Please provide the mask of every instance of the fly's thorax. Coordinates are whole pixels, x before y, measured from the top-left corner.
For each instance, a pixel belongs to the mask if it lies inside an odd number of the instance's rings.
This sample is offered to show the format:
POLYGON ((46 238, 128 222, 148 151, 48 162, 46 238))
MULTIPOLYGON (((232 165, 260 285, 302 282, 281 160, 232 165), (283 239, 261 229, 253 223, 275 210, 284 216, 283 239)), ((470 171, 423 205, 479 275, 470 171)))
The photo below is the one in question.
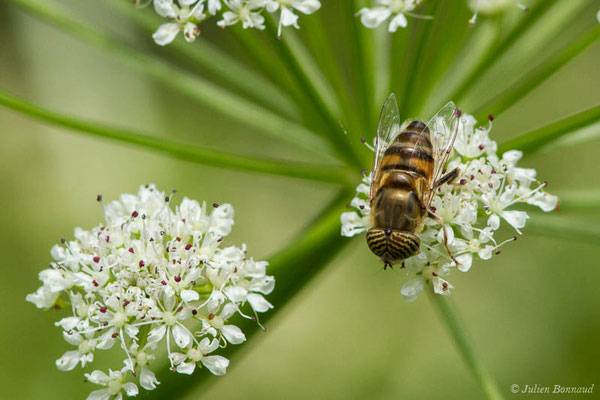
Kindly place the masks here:
POLYGON ((381 258, 385 263, 392 264, 404 260, 413 256, 420 252, 420 242, 419 238, 415 233, 390 229, 370 228, 367 232, 366 239, 369 247, 373 253, 381 258))

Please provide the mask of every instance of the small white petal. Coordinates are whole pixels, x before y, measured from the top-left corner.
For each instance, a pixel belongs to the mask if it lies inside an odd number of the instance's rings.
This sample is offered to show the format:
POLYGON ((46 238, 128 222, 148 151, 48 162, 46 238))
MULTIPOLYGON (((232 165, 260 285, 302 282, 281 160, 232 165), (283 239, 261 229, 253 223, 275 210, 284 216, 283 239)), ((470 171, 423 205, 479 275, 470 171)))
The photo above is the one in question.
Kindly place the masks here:
POLYGON ((390 21, 388 28, 389 32, 395 32, 397 31, 398 27, 405 28, 407 25, 407 20, 404 14, 400 13, 390 21))
POLYGON ((239 344, 247 340, 244 334, 237 326, 231 325, 224 325, 221 330, 221 332, 227 341, 233 344, 239 344))
POLYGON ((89 382, 96 384, 103 385, 107 384, 110 379, 108 375, 107 375, 103 372, 104 371, 96 370, 91 373, 85 374, 85 376, 89 382))
POLYGON ((165 46, 173 41, 177 35, 180 29, 179 24, 175 23, 167 23, 160 26, 157 30, 152 36, 155 43, 161 46, 165 46))
POLYGON ((518 231, 526 225, 526 221, 529 217, 526 212, 520 211, 504 211, 500 214, 504 219, 518 231))
POLYGON ((298 23, 297 25, 298 16, 286 7, 282 7, 281 10, 280 23, 284 26, 293 26, 297 28, 299 28, 298 23))
POLYGON ((64 371, 69 371, 75 368, 80 359, 80 355, 78 351, 74 350, 75 351, 69 351, 64 354, 61 358, 56 361, 56 365, 59 370, 64 371))
POLYGON ((142 370, 140 374, 140 386, 147 390, 152 390, 156 389, 156 385, 158 385, 161 383, 156 379, 156 375, 146 367, 142 367, 142 370))
POLYGON ((105 388, 106 389, 102 389, 98 390, 92 392, 88 395, 87 400, 109 400, 111 397, 109 390, 105 388))
POLYGON ((497 230, 499 227, 500 223, 500 219, 498 215, 494 214, 490 216, 488 220, 488 226, 492 228, 493 230, 497 230))
POLYGON ((148 335, 148 343, 156 343, 158 342, 165 336, 166 332, 166 326, 164 325, 159 325, 151 330, 148 335))
POLYGON ((319 10, 321 7, 320 1, 316 0, 292 0, 292 7, 300 11, 305 14, 311 14, 319 10))
POLYGON ((459 270, 463 272, 467 272, 471 267, 473 258, 471 254, 467 253, 456 257, 457 261, 461 264, 458 267, 459 270))
POLYGON ((172 0, 154 0, 153 3, 155 10, 160 16, 168 18, 177 18, 177 7, 174 5, 172 0))
POLYGON ((199 300, 199 295, 197 291, 191 290, 185 289, 187 290, 181 290, 180 295, 181 299, 185 302, 189 302, 199 300))
POLYGON ((187 348, 191 343, 193 339, 191 333, 184 327, 180 325, 175 325, 172 329, 173 337, 177 345, 181 348, 187 348))
POLYGON ((423 291, 424 287, 424 282, 423 278, 419 276, 411 279, 404 283, 401 290, 401 293, 405 300, 409 302, 414 301, 419 294, 423 291))
POLYGON ((136 396, 139 392, 137 385, 131 382, 128 382, 123 385, 123 388, 127 396, 131 397, 136 396))
POLYGON ((266 300, 262 295, 261 295, 253 293, 249 294, 247 299, 250 304, 255 311, 260 312, 264 312, 271 308, 273 308, 273 305, 266 300))
POLYGON ((372 9, 366 8, 361 9, 358 13, 361 19, 361 23, 366 27, 372 29, 378 27, 383 22, 390 17, 391 11, 384 7, 377 7, 372 9))
POLYGON ((203 365, 209 369, 213 374, 218 375, 224 375, 229 364, 229 360, 221 356, 207 356, 203 357, 201 361, 203 365))
POLYGON ((197 365, 193 362, 188 362, 186 363, 182 363, 178 365, 176 369, 178 373, 191 375, 194 371, 197 365))

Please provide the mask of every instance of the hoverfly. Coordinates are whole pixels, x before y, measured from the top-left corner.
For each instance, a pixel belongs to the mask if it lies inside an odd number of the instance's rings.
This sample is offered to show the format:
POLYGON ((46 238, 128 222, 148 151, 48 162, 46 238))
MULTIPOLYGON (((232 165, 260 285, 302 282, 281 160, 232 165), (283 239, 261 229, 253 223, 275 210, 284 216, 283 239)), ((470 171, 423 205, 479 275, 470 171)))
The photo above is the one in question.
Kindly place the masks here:
POLYGON ((379 256, 384 263, 384 269, 420 253, 420 240, 418 235, 422 230, 427 216, 442 225, 446 250, 454 262, 460 265, 449 250, 446 230, 442 219, 435 215, 430 205, 437 189, 457 178, 460 172, 458 168, 446 173, 444 166, 452 150, 458 129, 460 112, 452 101, 447 104, 426 124, 415 120, 401 125, 395 94, 390 94, 381 111, 375 144, 375 153, 369 199, 371 209, 370 216, 370 225, 366 237, 368 246, 375 255, 379 256))

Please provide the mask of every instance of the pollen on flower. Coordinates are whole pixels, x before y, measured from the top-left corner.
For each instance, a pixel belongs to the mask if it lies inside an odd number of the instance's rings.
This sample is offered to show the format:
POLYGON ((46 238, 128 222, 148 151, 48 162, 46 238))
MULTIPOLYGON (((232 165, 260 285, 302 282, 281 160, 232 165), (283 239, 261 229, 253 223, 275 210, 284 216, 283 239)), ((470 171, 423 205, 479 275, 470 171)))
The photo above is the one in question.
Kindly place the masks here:
POLYGON ((209 205, 185 198, 172 210, 174 190, 167 196, 152 185, 145 185, 136 195, 125 194, 117 201, 102 205, 105 222, 88 231, 76 227, 73 240, 61 239, 61 245, 54 246, 51 252, 54 262, 38 276, 44 284, 34 293, 27 296, 27 300, 44 309, 59 308, 73 311, 55 324, 63 329, 65 340, 76 348, 66 352, 56 363, 60 370, 72 370, 78 365, 84 367, 93 362, 95 352, 114 348, 122 353, 124 367, 105 373, 97 370, 85 375, 88 381, 104 387, 91 393, 92 398, 138 394, 138 385, 147 390, 154 390, 159 383, 150 367, 152 361, 165 350, 174 372, 192 374, 197 362, 216 375, 225 375, 229 360, 214 353, 222 343, 240 344, 246 339, 240 328, 228 322, 237 314, 242 318, 255 319, 255 315, 273 307, 265 298, 274 288, 274 278, 266 274, 267 262, 254 260, 246 255, 245 244, 240 247, 223 244, 233 225, 233 208, 228 204, 209 205), (212 315, 218 323, 208 323, 206 315, 212 315))
MULTIPOLYGON (((488 128, 477 127, 477 122, 470 114, 456 114, 460 117, 456 139, 452 152, 444 168, 449 171, 459 167, 460 172, 454 183, 446 184, 437 190, 428 209, 443 220, 446 226, 448 246, 458 262, 453 261, 444 247, 444 233, 441 226, 429 218, 419 235, 422 252, 405 260, 402 269, 408 278, 400 292, 407 301, 413 301, 426 287, 441 295, 448 295, 453 287, 446 279, 453 270, 468 271, 475 260, 487 260, 500 253, 500 247, 515 240, 516 236, 503 240, 498 238, 500 225, 506 225, 520 234, 530 216, 524 211, 519 210, 519 206, 527 203, 547 212, 555 210, 558 205, 558 198, 545 192, 546 183, 536 180, 536 170, 518 167, 517 163, 523 155, 520 151, 513 150, 497 155, 497 144, 489 138, 493 118, 490 114, 488 128)), ((369 227, 371 210, 369 200, 370 187, 373 174, 364 174, 350 205, 353 210, 341 214, 341 235, 349 237, 366 232, 369 227)))

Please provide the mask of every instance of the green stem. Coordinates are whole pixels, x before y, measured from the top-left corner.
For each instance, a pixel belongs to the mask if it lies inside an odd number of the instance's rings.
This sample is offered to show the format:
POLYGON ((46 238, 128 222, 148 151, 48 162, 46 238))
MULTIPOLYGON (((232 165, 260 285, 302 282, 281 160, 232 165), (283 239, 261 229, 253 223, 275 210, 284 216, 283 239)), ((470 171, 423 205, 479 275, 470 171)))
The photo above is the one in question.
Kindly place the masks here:
MULTIPOLYGON (((352 195, 350 191, 341 191, 338 195, 312 223, 296 239, 291 241, 291 245, 270 258, 267 273, 276 276, 276 288, 267 298, 276 307, 260 317, 261 322, 267 326, 270 320, 284 314, 287 310, 286 305, 313 279, 332 261, 351 240, 340 236, 340 215, 344 209, 344 205, 352 195)), ((181 398, 191 390, 197 390, 210 382, 214 382, 215 377, 206 371, 202 371, 191 377, 170 372, 167 365, 157 375, 161 381, 160 389, 147 393, 145 399, 163 399, 167 392, 169 398, 181 398)), ((255 336, 263 334, 255 323, 246 319, 238 318, 234 322, 246 335, 248 342, 252 342, 255 336)), ((245 343, 239 346, 228 345, 220 354, 230 359, 236 358, 229 368, 235 367, 238 362, 237 358, 251 347, 249 343, 245 343)))
POLYGON ((596 41, 600 36, 600 27, 596 26, 592 30, 550 59, 539 66, 488 102, 478 108, 475 114, 478 119, 482 120, 490 112, 496 116, 500 114, 523 98, 539 85, 596 41))
POLYGON ((495 60, 499 59, 516 41, 535 25, 535 22, 543 16, 548 7, 552 5, 553 1, 539 0, 520 20, 505 37, 497 41, 489 47, 485 54, 467 76, 462 79, 461 83, 449 98, 459 103, 469 90, 492 66, 495 60))
POLYGON ((449 331, 452 338, 457 349, 473 375, 480 385, 487 399, 492 400, 501 400, 503 397, 492 377, 486 369, 477 355, 473 344, 461 322, 457 315, 453 305, 447 296, 435 294, 431 288, 428 288, 429 298, 437 309, 445 326, 449 331))
POLYGON ((583 242, 597 246, 600 242, 600 228, 597 223, 589 222, 584 220, 580 220, 569 217, 552 215, 535 215, 535 218, 531 218, 527 223, 527 230, 540 236, 545 237, 552 237, 564 240, 569 240, 578 243, 583 242))
POLYGON ((32 0, 8 0, 21 6, 27 11, 57 26, 64 31, 72 33, 77 37, 106 51, 128 65, 156 79, 171 88, 201 103, 208 108, 216 111, 261 132, 304 148, 322 154, 329 155, 333 154, 332 147, 320 137, 308 129, 283 118, 208 81, 171 65, 132 47, 125 45, 120 40, 95 30, 88 24, 81 23, 70 17, 55 4, 48 5, 53 2, 40 3, 32 0))
POLYGON ((560 199, 559 203, 560 211, 591 210, 595 210, 600 209, 600 189, 578 189, 580 190, 575 189, 556 194, 560 199))
POLYGON ((344 128, 348 130, 351 135, 352 140, 358 141, 361 135, 362 130, 360 126, 360 113, 355 106, 349 93, 349 86, 343 73, 342 63, 336 51, 339 45, 333 41, 340 39, 333 32, 327 30, 327 16, 323 13, 319 12, 302 22, 304 27, 303 32, 306 36, 309 47, 324 76, 330 84, 339 103, 341 108, 340 112, 344 122, 344 128))
MULTIPOLYGON (((297 120, 300 114, 298 108, 285 92, 265 78, 218 48, 200 35, 192 45, 179 37, 166 48, 161 50, 187 58, 210 73, 237 88, 246 95, 257 100, 270 108, 297 120)), ((149 34, 155 31, 165 20, 154 13, 138 9, 132 6, 131 2, 120 0, 106 0, 109 6, 138 25, 149 34)))
POLYGON ((297 39, 293 32, 286 32, 283 38, 277 39, 277 30, 271 18, 266 18, 267 33, 273 42, 273 47, 303 90, 313 109, 322 122, 324 127, 323 132, 334 146, 340 159, 345 159, 349 164, 361 167, 361 161, 355 149, 351 144, 345 134, 339 120, 337 98, 334 105, 331 99, 336 97, 324 82, 320 70, 316 67, 305 49, 297 39))
POLYGON ((600 106, 596 106, 587 110, 533 131, 520 136, 516 138, 503 143, 499 146, 498 153, 501 154, 506 151, 513 149, 518 149, 529 155, 535 152, 544 146, 561 137, 577 130, 596 123, 600 122, 600 106))
POLYGON ((96 123, 84 121, 50 111, 0 92, 0 104, 23 114, 62 128, 70 129, 83 134, 111 139, 119 142, 133 144, 139 147, 156 151, 180 159, 202 164, 230 169, 299 178, 338 184, 344 184, 351 185, 353 180, 347 171, 338 166, 320 165, 245 157, 182 143, 163 138, 155 137, 96 123))
MULTIPOLYGON (((374 108, 373 81, 373 75, 372 64, 369 59, 369 55, 371 52, 371 44, 368 39, 369 33, 367 28, 362 25, 359 16, 351 20, 349 25, 350 41, 349 45, 350 54, 349 71, 352 75, 354 88, 358 106, 360 112, 362 124, 363 135, 367 135, 371 132, 375 133, 377 113, 374 108)), ((361 8, 362 2, 359 0, 348 0, 344 2, 344 16, 349 19, 361 8)))
MULTIPOLYGON (((424 63, 424 54, 428 46, 431 46, 434 21, 428 20, 421 20, 417 23, 421 24, 414 49, 411 53, 410 64, 406 70, 405 79, 405 84, 400 99, 400 114, 401 118, 406 118, 406 116, 411 115, 416 111, 413 98, 418 90, 414 90, 417 80, 417 76, 424 63)), ((435 2, 429 8, 428 14, 435 15, 440 6, 441 2, 435 2)))

